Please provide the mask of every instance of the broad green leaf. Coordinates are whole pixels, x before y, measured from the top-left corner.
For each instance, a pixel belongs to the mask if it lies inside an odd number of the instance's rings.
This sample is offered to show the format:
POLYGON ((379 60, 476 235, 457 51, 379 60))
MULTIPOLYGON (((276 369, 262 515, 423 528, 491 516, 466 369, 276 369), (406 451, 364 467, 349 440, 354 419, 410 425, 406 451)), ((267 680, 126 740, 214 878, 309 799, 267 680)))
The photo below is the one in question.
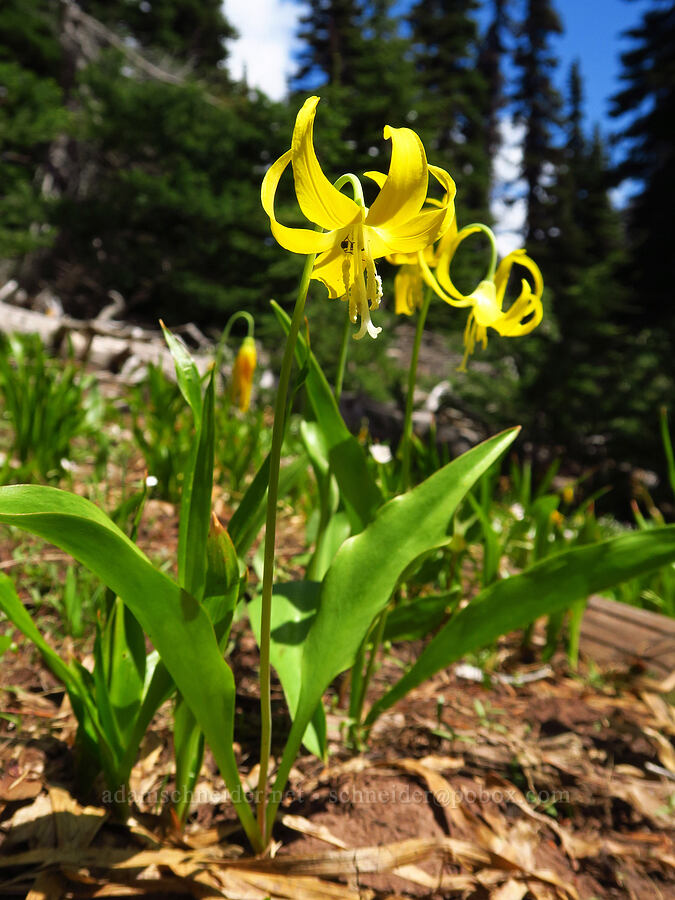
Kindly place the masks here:
MULTIPOLYGON (((109 668, 104 661, 104 655, 102 633, 97 622, 97 632, 94 647, 94 657, 95 663, 91 676, 93 680, 92 689, 100 722, 106 736, 107 742, 113 752, 116 770, 123 753, 123 749, 120 730, 112 708, 107 676, 109 668)), ((89 673, 83 667, 82 674, 84 678, 89 678, 89 673)), ((118 785, 109 783, 108 786, 114 789, 118 785)))
POLYGON ((427 636, 437 628, 448 614, 458 603, 460 599, 459 588, 455 589, 447 593, 417 597, 409 602, 399 604, 388 614, 383 634, 383 641, 397 642, 418 640, 427 636))
POLYGON ((181 695, 176 700, 173 722, 174 755, 176 768, 175 779, 175 787, 177 798, 173 805, 174 809, 179 821, 183 821, 188 813, 196 783, 202 766, 204 749, 204 734, 187 703, 181 695))
MULTIPOLYGON (((300 670, 303 642, 318 607, 320 591, 320 583, 308 581, 281 584, 274 587, 271 611, 271 641, 270 652, 271 662, 279 677, 290 712, 294 718, 300 693, 300 670)), ((303 737, 302 741, 310 752, 322 759, 326 756, 326 723, 323 705, 319 703, 303 737)), ((261 598, 259 594, 248 605, 249 617, 256 639, 260 640, 261 598)))
POLYGON ((160 320, 165 339, 174 361, 177 382, 182 394, 192 411, 197 429, 200 427, 202 414, 202 384, 199 372, 185 344, 165 327, 164 323, 160 320))
POLYGON ((126 784, 138 753, 138 749, 155 713, 159 708, 176 690, 175 684, 165 665, 159 658, 156 650, 146 657, 146 681, 143 699, 134 724, 134 729, 129 738, 124 756, 119 769, 119 784, 126 784))
POLYGON ((321 581, 329 568, 337 552, 351 534, 351 526, 348 515, 344 511, 340 511, 331 515, 325 528, 319 533, 315 550, 307 570, 307 576, 313 580, 321 581))
POLYGON ((304 639, 300 672, 301 690, 296 715, 280 768, 275 788, 282 790, 306 728, 328 684, 341 672, 351 666, 359 646, 375 617, 388 603, 401 574, 411 562, 432 548, 446 543, 451 520, 458 504, 480 476, 506 449, 517 436, 519 429, 511 429, 477 446, 435 473, 408 493, 394 498, 381 508, 373 522, 362 532, 347 540, 338 552, 322 584, 319 608, 304 639))
POLYGON ((552 494, 542 496, 535 500, 530 509, 530 514, 534 521, 535 527, 535 538, 532 561, 537 561, 546 556, 550 549, 548 539, 552 528, 551 517, 560 504, 560 496, 552 494))
POLYGON ((45 538, 73 556, 93 572, 129 606, 153 644, 199 723, 212 750, 249 838, 256 847, 260 844, 253 816, 242 789, 232 745, 235 687, 232 672, 222 656, 207 614, 197 601, 165 575, 154 568, 144 555, 114 524, 101 510, 84 498, 54 488, 31 485, 0 487, 0 522, 16 526, 45 538))
MULTIPOLYGON (((339 411, 335 397, 314 355, 309 351, 309 371, 306 382, 306 390, 318 424, 322 430, 328 451, 331 470, 337 478, 343 500, 352 520, 352 529, 355 533, 361 531, 372 519, 382 503, 382 495, 368 468, 363 448, 349 431, 339 411)), ((287 334, 290 326, 290 319, 277 303, 272 302, 273 310, 287 334)), ((307 356, 307 345, 303 336, 299 335, 296 347, 296 356, 300 362, 307 356)))
POLYGON ((306 579, 318 582, 322 580, 340 546, 351 535, 351 523, 349 517, 344 511, 336 512, 339 504, 339 491, 337 483, 330 470, 329 453, 321 430, 317 423, 303 420, 300 425, 300 432, 303 443, 313 468, 319 495, 319 505, 315 512, 318 516, 315 547, 306 571, 306 579))
POLYGON ((485 586, 493 582, 498 574, 501 551, 500 542, 489 517, 483 508, 470 493, 467 498, 481 526, 483 540, 482 561, 483 585, 485 586))
MULTIPOLYGON (((212 512, 206 547, 207 567, 203 604, 212 622, 218 643, 221 649, 229 636, 235 606, 239 595, 240 581, 239 563, 236 552, 227 531, 220 523, 216 515, 212 512)), ((188 812, 203 760, 204 743, 202 731, 187 703, 180 695, 176 701, 174 716, 174 745, 176 768, 176 789, 178 798, 174 808, 179 820, 183 821, 188 812)))
POLYGON ((490 586, 451 619, 449 623, 434 637, 407 674, 372 707, 366 719, 366 724, 372 724, 377 716, 414 688, 468 652, 490 643, 501 635, 526 626, 540 616, 569 608, 593 594, 667 564, 675 560, 675 525, 646 532, 621 535, 601 543, 569 550, 540 562, 523 573, 498 582, 490 586))
POLYGON ((212 369, 205 394, 201 419, 196 435, 196 451, 191 456, 184 480, 180 514, 178 559, 179 581, 186 591, 199 600, 203 599, 207 565, 206 549, 211 515, 211 504, 213 485, 214 445, 215 441, 214 384, 214 373, 212 369))
MULTIPOLYGON (((233 613, 240 591, 241 576, 239 561, 236 551, 228 532, 221 524, 217 516, 213 512, 207 542, 207 567, 204 605, 208 612, 221 645, 228 635, 233 613)), ((244 575, 246 570, 242 563, 244 575)))
POLYGON ((105 668, 109 695, 117 726, 125 745, 134 728, 134 724, 144 695, 146 658, 145 635, 136 618, 118 596, 115 601, 108 625, 110 629, 109 654, 109 663, 105 668))

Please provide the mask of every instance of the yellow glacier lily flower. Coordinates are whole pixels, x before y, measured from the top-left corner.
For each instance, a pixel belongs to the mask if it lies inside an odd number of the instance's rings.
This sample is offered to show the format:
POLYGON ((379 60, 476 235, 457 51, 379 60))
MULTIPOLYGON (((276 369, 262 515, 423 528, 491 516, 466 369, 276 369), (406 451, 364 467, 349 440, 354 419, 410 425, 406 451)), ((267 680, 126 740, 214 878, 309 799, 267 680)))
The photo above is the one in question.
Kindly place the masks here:
POLYGON ((463 229, 447 244, 438 261, 434 276, 421 253, 419 259, 424 279, 440 298, 454 307, 471 307, 464 334, 465 355, 458 370, 465 371, 468 358, 474 351, 476 343, 481 343, 484 349, 487 345, 487 329, 492 328, 503 337, 516 337, 526 335, 539 325, 543 317, 541 298, 543 293, 543 279, 539 268, 523 249, 512 251, 502 260, 494 273, 481 281, 471 294, 465 295, 458 291, 450 277, 450 264, 461 242, 471 235, 483 231, 488 234, 494 244, 492 233, 484 226, 471 225, 463 229), (532 284, 525 278, 521 279, 521 290, 517 299, 504 311, 503 307, 507 285, 514 264, 525 268, 532 277, 532 284))
MULTIPOLYGON (((386 257, 387 261, 399 267, 394 280, 395 313, 411 316, 416 309, 421 309, 423 302, 423 291, 424 275, 417 253, 413 254, 393 254, 386 257)), ((453 217, 450 227, 441 238, 436 247, 432 246, 427 247, 423 254, 426 265, 430 269, 435 267, 448 244, 453 241, 457 233, 456 219, 453 217)), ((438 203, 429 199, 429 203, 438 203)))
MULTIPOLYGON (((444 170, 428 165, 423 145, 416 133, 410 129, 385 126, 384 137, 392 141, 392 157, 388 174, 370 173, 381 188, 370 208, 343 193, 325 177, 316 156, 313 141, 313 125, 319 97, 309 97, 297 115, 290 149, 277 160, 266 173, 261 190, 262 205, 269 217, 272 233, 280 245, 289 251, 305 254, 318 253, 311 276, 325 285, 331 298, 343 298, 348 304, 350 320, 355 323, 360 319, 360 327, 354 337, 360 340, 367 332, 374 339, 381 330, 373 325, 369 312, 379 307, 382 294, 381 281, 375 266, 375 259, 394 253, 417 253, 433 243, 449 226, 454 216, 454 182, 444 170), (300 208, 306 218, 324 230, 286 227, 275 218, 274 201, 279 182, 288 165, 292 165, 296 194, 300 208), (437 208, 423 209, 428 190, 430 173, 438 180, 444 189, 446 202, 437 208)), ((345 176, 335 183, 340 184, 347 180, 358 183, 354 176, 345 176)))
POLYGON ((243 341, 236 357, 232 372, 231 386, 233 402, 237 403, 240 411, 245 412, 249 410, 253 379, 257 361, 255 342, 252 337, 247 336, 243 341))

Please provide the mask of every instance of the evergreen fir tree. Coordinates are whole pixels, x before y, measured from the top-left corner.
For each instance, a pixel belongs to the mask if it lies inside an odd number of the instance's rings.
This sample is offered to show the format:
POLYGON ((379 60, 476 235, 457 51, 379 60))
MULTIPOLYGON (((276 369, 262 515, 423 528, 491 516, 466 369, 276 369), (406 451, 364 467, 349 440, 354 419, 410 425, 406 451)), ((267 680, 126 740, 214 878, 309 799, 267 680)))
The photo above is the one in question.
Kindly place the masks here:
POLYGON ((509 26, 507 11, 508 0, 492 0, 492 15, 490 23, 481 41, 477 66, 485 81, 486 86, 485 149, 489 158, 493 160, 500 147, 499 114, 505 103, 504 90, 504 78, 502 70, 502 62, 506 49, 504 36, 509 26))
POLYGON ((355 63, 360 54, 361 36, 361 4, 356 0, 309 0, 307 12, 299 19, 300 29, 297 36, 302 43, 297 59, 299 67, 291 83, 292 89, 303 90, 305 85, 330 84, 333 88, 355 86, 354 73, 355 63))
POLYGON ((51 241, 53 233, 46 225, 49 203, 42 189, 48 178, 48 154, 50 143, 64 126, 67 118, 57 80, 61 63, 61 52, 57 35, 57 4, 51 0, 43 0, 27 6, 19 0, 7 0, 0 8, 0 195, 3 199, 0 223, 0 260, 20 258, 28 252, 51 241))
POLYGON ((298 57, 299 68, 291 83, 294 90, 305 95, 312 90, 318 90, 323 100, 320 121, 322 156, 327 169, 344 171, 344 145, 350 146, 350 166, 355 172, 375 168, 387 171, 388 162, 379 163, 379 157, 386 156, 382 133, 385 123, 397 127, 411 123, 414 116, 414 68, 409 58, 409 41, 399 33, 399 19, 392 13, 393 0, 374 0, 358 3, 353 0, 310 0, 308 13, 301 20, 299 36, 304 45, 298 57))
POLYGON ((549 231, 547 290, 553 297, 553 309, 548 326, 538 338, 538 360, 556 359, 555 368, 540 362, 535 375, 531 374, 525 392, 529 402, 538 407, 539 439, 564 443, 577 454, 587 452, 589 435, 598 434, 615 439, 619 419, 625 421, 634 413, 626 386, 616 375, 628 359, 629 345, 622 323, 626 299, 620 276, 622 240, 619 216, 611 205, 608 194, 609 180, 607 155, 599 130, 595 129, 592 140, 588 140, 584 131, 583 86, 579 64, 574 62, 569 73, 567 107, 562 124, 565 137, 555 183, 550 192, 555 202, 556 226, 549 231))
MULTIPOLYGON (((675 325, 675 314, 672 302, 672 253, 670 245, 672 226, 672 199, 675 194, 675 145, 673 139, 673 123, 675 119, 675 4, 670 0, 652 0, 650 8, 644 13, 640 24, 626 33, 634 46, 621 56, 623 89, 613 97, 612 115, 625 118, 626 123, 618 136, 624 148, 624 158, 617 170, 616 180, 632 179, 639 183, 640 189, 631 199, 627 214, 628 233, 631 251, 631 262, 625 274, 639 300, 634 320, 635 327, 660 326, 672 336, 675 325)), ((663 362, 674 373, 672 343, 663 362)))
POLYGON ((558 156, 554 147, 553 134, 559 122, 561 99, 552 79, 558 61, 549 49, 552 36, 562 33, 562 25, 551 0, 526 0, 525 17, 520 27, 515 61, 518 71, 517 88, 514 98, 516 118, 526 126, 523 150, 522 176, 526 184, 527 224, 526 242, 533 256, 544 267, 549 230, 555 227, 555 218, 550 188, 553 183, 558 156))
POLYGON ((216 66, 223 63, 227 55, 226 42, 235 36, 235 31, 225 17, 222 0, 163 0, 159 3, 146 0, 79 0, 78 4, 83 11, 93 16, 117 32, 132 37, 144 49, 154 49, 188 65, 202 76, 208 73, 213 75, 216 66))
POLYGON ((474 16, 480 4, 475 0, 422 0, 413 6, 408 16, 412 31, 415 59, 421 93, 418 105, 420 129, 430 149, 452 174, 458 184, 458 204, 464 221, 489 218, 490 157, 486 155, 486 109, 488 102, 488 83, 477 65, 478 51, 478 28, 474 16))

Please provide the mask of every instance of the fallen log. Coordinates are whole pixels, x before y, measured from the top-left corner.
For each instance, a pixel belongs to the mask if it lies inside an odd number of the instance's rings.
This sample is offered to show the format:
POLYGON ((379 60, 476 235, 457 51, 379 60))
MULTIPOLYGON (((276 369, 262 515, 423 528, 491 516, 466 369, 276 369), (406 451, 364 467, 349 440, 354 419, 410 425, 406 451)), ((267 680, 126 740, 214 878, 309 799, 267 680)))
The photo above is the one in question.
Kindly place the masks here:
MULTIPOLYGON (((124 381, 132 383, 143 377, 149 363, 161 366, 168 376, 173 376, 175 367, 159 327, 156 331, 110 318, 110 307, 106 307, 95 319, 81 320, 65 315, 48 314, 12 305, 0 300, 0 332, 38 335, 49 352, 59 356, 71 352, 78 361, 117 375, 124 381)), ((213 358, 214 344, 207 339, 192 322, 173 330, 179 334, 183 333, 199 345, 193 356, 200 372, 205 372, 213 358)))
POLYGON ((643 665, 661 678, 675 671, 675 619, 650 611, 596 596, 590 599, 583 618, 580 639, 580 649, 587 656, 600 663, 621 662, 631 664, 643 665))

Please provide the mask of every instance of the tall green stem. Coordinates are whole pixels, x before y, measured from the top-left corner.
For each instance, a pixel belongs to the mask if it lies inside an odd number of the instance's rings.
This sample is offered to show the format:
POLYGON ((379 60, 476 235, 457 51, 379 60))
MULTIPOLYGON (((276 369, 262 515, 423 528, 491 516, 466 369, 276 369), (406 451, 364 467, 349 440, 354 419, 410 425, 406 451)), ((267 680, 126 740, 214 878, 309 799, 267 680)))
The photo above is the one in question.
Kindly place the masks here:
POLYGON ((338 361, 338 365, 334 390, 336 401, 340 400, 346 366, 351 328, 351 323, 348 316, 344 316, 344 321, 343 332, 338 361))
POLYGON ((276 395, 270 461, 267 503, 262 594, 260 653, 261 732, 260 755, 260 770, 257 791, 257 811, 258 825, 263 841, 266 837, 267 780, 271 748, 271 694, 270 649, 271 610, 275 555, 276 520, 280 461, 288 392, 295 348, 300 327, 303 320, 305 303, 315 257, 313 253, 307 257, 300 283, 282 360, 278 388, 276 395))
POLYGON ((409 369, 405 416, 400 451, 402 460, 401 483, 401 493, 405 492, 409 488, 410 474, 410 464, 412 429, 412 420, 414 393, 416 383, 419 352, 426 319, 432 294, 429 287, 425 286, 423 294, 423 301, 417 317, 416 329, 409 369))

